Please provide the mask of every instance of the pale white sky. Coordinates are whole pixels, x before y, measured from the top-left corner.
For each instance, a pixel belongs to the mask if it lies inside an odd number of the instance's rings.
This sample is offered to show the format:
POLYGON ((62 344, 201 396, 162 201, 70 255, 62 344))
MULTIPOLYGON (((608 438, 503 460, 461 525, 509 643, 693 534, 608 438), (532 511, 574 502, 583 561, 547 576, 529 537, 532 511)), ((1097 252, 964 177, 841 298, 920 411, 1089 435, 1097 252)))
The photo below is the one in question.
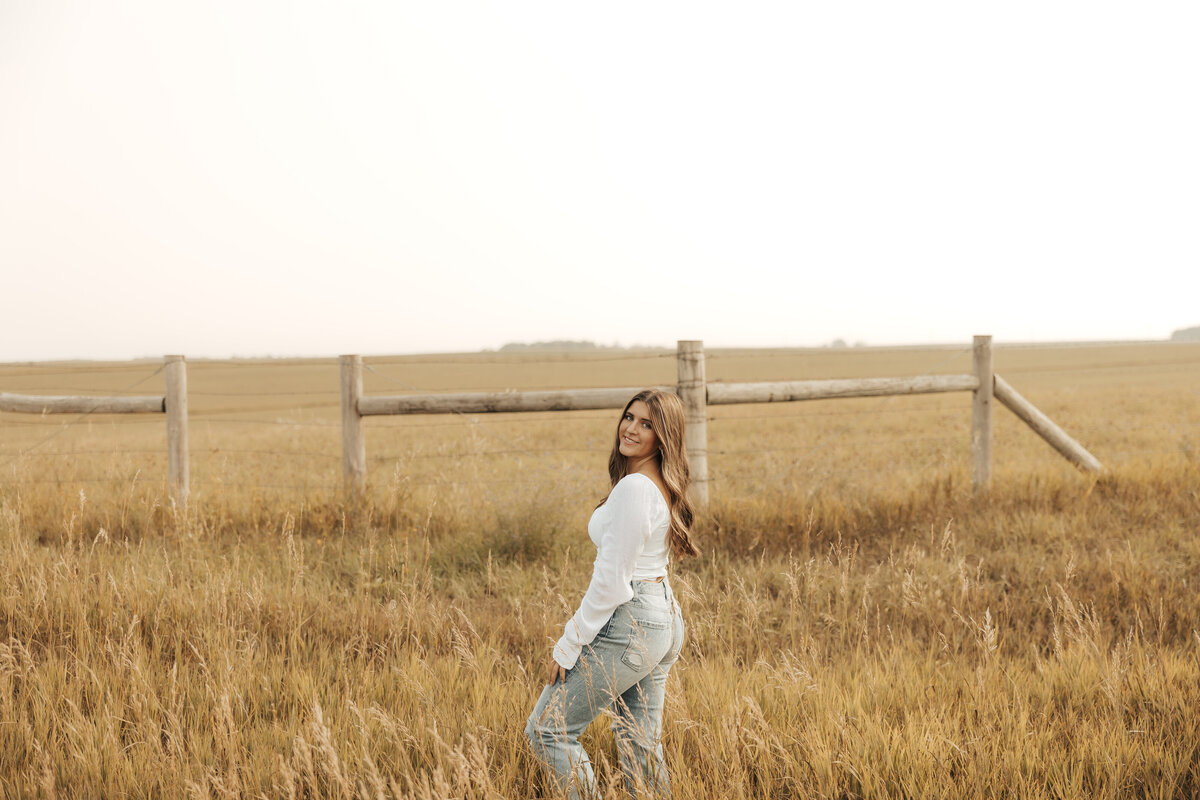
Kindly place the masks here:
POLYGON ((201 356, 418 352, 494 348, 506 342, 562 338, 665 345, 695 337, 711 345, 820 345, 838 337, 878 344, 963 341, 980 332, 1002 341, 1158 338, 1200 322, 1200 11, 1196 3, 1021 2, 649 3, 277 2, 0 0, 0 361, 183 354, 201 356))

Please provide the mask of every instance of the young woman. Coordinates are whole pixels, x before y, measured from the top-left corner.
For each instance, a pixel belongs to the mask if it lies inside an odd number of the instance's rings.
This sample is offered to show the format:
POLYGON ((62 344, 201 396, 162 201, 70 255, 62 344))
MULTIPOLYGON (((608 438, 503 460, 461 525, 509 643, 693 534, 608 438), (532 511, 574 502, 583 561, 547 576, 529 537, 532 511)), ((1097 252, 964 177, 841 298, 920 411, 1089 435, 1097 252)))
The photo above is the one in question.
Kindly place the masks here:
POLYGON ((547 682, 527 722, 526 733, 538 757, 543 761, 554 785, 574 799, 598 793, 593 771, 578 737, 605 708, 613 707, 619 760, 628 790, 635 794, 639 786, 662 795, 669 795, 669 782, 660 744, 665 682, 683 644, 684 624, 667 578, 669 555, 695 555, 697 550, 688 537, 694 511, 687 497, 689 470, 684 447, 684 408, 675 393, 644 389, 631 399, 622 413, 609 461, 610 493, 594 510, 587 531, 597 550, 591 581, 579 607, 554 646, 547 665, 547 682))

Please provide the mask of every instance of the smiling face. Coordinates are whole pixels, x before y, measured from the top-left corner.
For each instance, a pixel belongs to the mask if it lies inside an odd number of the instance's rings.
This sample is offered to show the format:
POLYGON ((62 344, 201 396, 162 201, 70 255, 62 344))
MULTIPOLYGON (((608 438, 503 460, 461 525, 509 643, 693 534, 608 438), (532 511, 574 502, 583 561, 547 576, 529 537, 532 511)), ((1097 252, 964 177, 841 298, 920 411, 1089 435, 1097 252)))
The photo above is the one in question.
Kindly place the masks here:
POLYGON ((637 462, 656 454, 658 447, 658 438, 653 429, 650 417, 650 409, 644 401, 638 400, 629 405, 619 425, 618 432, 618 442, 619 452, 632 462, 637 462))

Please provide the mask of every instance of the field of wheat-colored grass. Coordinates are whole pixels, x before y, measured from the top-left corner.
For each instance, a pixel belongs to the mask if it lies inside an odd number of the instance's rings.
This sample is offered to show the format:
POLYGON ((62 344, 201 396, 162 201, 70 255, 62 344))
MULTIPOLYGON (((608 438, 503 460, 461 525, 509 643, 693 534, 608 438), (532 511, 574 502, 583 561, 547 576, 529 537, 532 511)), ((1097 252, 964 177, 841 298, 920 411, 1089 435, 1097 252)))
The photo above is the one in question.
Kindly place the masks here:
MULTIPOLYGON (((585 589, 593 556, 585 520, 601 495, 616 412, 380 417, 366 420, 369 490, 361 503, 342 497, 336 359, 188 362, 192 496, 186 514, 167 501, 164 416, 0 415, 0 790, 5 796, 525 798, 547 793, 522 733, 551 644, 585 589)), ((709 408, 711 507, 697 525, 703 556, 674 565, 672 578, 688 623, 688 643, 668 686, 664 744, 677 798, 990 797, 1189 797, 1200 793, 1200 345, 1166 344, 995 348, 995 369, 1109 468, 1100 478, 1076 471, 1004 408, 996 408, 994 484, 979 494, 970 487, 970 393, 709 408)), ((653 351, 365 357, 367 394, 673 384, 674 352, 653 351)), ((970 372, 970 349, 951 347, 708 352, 710 382, 970 372)), ((161 394, 157 360, 111 364, 0 364, 0 391, 34 394, 161 394)), ((605 788, 619 795, 613 736, 603 718, 585 735, 605 788)))

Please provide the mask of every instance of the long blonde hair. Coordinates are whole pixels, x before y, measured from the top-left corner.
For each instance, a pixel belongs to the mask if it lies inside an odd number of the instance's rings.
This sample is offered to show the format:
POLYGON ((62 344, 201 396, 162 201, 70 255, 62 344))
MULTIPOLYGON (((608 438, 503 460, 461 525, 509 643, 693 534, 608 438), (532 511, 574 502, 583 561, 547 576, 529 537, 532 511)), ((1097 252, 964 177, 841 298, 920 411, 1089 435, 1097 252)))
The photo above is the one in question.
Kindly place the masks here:
MULTIPOLYGON (((682 402, 675 393, 654 389, 645 389, 634 395, 625 406, 621 416, 621 421, 634 402, 641 401, 647 405, 652 429, 659 443, 656 457, 667 492, 670 515, 668 542, 673 553, 678 556, 696 556, 699 551, 690 538, 690 529, 694 519, 694 509, 688 497, 690 471, 684 444, 685 414, 682 402)), ((628 460, 620 451, 620 420, 607 466, 612 488, 629 473, 628 460)))

